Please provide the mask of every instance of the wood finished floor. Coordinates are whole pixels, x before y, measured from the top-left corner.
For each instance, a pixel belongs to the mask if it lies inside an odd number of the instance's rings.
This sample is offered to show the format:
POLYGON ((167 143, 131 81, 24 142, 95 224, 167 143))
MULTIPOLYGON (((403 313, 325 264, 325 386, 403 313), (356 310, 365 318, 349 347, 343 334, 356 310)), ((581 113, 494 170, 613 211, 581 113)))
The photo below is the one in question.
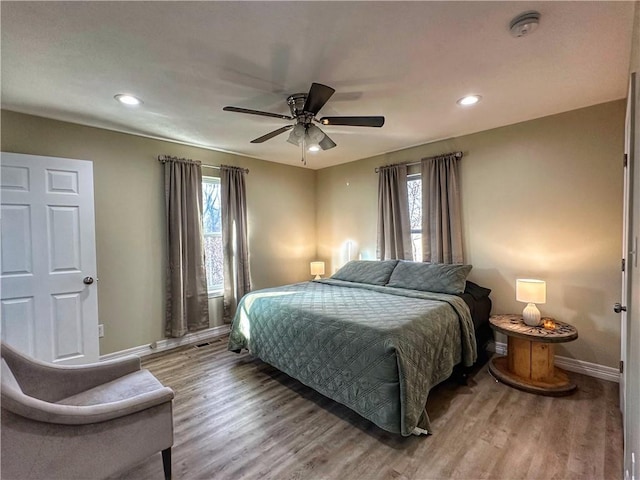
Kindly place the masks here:
MULTIPOLYGON (((467 386, 446 382, 432 390, 427 404, 435 434, 407 438, 385 432, 347 408, 326 398, 268 365, 243 353, 239 355, 226 351, 226 337, 219 337, 203 348, 186 347, 145 359, 143 364, 165 384, 175 390, 173 468, 173 479, 301 479, 347 480, 352 479, 622 479, 622 429, 618 403, 618 384, 571 373, 579 391, 568 397, 552 398, 525 393, 495 382, 484 365, 471 377, 467 386)), ((162 461, 159 453, 116 478, 123 479, 162 479, 162 461)))

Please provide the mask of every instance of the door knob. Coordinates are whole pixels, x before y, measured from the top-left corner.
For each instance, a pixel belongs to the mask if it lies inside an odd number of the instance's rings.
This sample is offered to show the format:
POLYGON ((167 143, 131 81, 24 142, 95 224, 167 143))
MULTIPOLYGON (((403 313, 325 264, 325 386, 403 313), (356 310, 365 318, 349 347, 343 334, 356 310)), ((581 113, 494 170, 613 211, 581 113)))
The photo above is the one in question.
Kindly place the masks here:
POLYGON ((621 313, 622 311, 626 312, 627 311, 627 307, 625 306, 623 306, 619 303, 615 303, 613 309, 615 313, 621 313))
POLYGON ((94 281, 94 279, 92 277, 88 276, 83 279, 83 283, 87 285, 91 285, 94 281))

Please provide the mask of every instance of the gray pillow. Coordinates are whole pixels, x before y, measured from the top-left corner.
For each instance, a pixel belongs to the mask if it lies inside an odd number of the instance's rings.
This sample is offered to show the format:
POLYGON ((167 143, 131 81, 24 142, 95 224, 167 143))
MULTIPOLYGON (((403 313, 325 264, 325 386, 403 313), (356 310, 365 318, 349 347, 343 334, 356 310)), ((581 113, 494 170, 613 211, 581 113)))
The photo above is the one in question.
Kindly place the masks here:
POLYGON ((452 294, 460 294, 464 292, 466 279, 472 268, 472 265, 456 264, 443 264, 400 261, 395 268, 387 285, 389 287, 403 288, 424 291, 452 294))
POLYGON ((399 260, 370 261, 357 260, 349 262, 337 271, 331 278, 345 281, 384 286, 389 280, 392 273, 399 260))

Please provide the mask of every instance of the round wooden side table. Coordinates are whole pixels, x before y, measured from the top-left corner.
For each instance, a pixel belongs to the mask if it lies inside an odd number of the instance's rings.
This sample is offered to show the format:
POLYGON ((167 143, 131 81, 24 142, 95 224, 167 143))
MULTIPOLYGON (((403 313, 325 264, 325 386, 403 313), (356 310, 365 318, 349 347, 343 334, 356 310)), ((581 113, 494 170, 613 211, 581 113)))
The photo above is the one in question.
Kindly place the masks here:
POLYGON ((506 357, 494 357, 489 364, 489 369, 496 379, 506 384, 527 392, 545 395, 556 396, 568 395, 577 389, 575 384, 571 382, 566 372, 554 365, 554 344, 575 340, 579 336, 576 328, 568 324, 547 317, 541 320, 552 324, 553 329, 544 328, 544 326, 533 327, 525 325, 521 315, 507 314, 490 316, 490 324, 493 329, 508 336, 508 349, 506 357))

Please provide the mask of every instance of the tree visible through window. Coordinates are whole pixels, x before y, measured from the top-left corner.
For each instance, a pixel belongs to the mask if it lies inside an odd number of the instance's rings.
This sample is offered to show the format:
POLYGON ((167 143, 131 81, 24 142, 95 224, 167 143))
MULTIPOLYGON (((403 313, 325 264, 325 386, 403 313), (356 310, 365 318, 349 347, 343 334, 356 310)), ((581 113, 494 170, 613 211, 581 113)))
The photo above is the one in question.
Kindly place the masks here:
POLYGON ((213 177, 203 177, 202 189, 203 191, 203 226, 206 274, 209 294, 210 293, 223 291, 223 254, 221 230, 221 212, 220 179, 213 177))
POLYGON ((410 176, 407 182, 411 237, 413 256, 413 261, 422 261, 423 257, 422 252, 422 184, 420 176, 410 176))

